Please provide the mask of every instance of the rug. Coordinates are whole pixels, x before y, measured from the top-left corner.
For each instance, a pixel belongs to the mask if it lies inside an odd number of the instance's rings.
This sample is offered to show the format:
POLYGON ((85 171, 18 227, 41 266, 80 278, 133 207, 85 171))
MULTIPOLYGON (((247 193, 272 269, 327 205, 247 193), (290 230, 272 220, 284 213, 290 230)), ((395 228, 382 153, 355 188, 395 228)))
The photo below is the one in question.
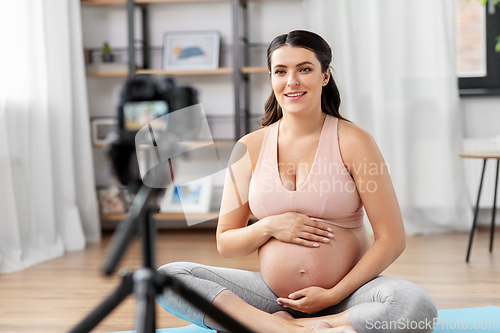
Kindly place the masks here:
MULTIPOLYGON (((483 333, 500 333, 500 307, 494 306, 485 306, 487 307, 474 308, 454 309, 438 310, 438 317, 435 323, 434 333, 474 332, 483 333)), ((203 328, 193 325, 183 326, 185 327, 157 329, 155 333, 216 333, 216 331, 203 328)), ((393 323, 396 325, 411 325, 418 325, 420 323, 402 322, 393 323)), ((117 333, 133 333, 136 331, 128 331, 126 332, 114 332, 117 333)), ((377 325, 374 321, 371 325, 377 325)), ((385 323, 378 323, 379 326, 385 323)), ((424 322, 419 325, 426 325, 424 322)), ((389 325, 389 322, 384 324, 389 325)))

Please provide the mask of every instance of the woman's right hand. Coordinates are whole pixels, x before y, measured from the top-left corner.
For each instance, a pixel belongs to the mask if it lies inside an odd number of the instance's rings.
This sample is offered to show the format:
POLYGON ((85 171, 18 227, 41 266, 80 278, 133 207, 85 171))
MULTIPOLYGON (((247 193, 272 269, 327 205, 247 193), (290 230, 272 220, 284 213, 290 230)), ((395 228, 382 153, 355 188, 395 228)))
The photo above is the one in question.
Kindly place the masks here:
POLYGON ((291 212, 281 214, 268 217, 267 225, 270 235, 278 240, 288 243, 292 243, 308 247, 319 247, 319 243, 328 243, 333 236, 332 231, 328 223, 314 220, 308 216, 300 213, 291 212))

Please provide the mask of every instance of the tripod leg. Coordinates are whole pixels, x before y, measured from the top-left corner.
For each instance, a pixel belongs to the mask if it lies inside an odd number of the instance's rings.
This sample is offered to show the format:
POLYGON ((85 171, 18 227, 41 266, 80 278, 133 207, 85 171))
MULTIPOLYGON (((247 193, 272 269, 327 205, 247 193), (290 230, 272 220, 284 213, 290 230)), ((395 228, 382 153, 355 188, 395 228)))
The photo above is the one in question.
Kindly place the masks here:
POLYGON ((152 211, 149 211, 146 215, 141 226, 142 226, 143 267, 134 273, 133 279, 134 281, 134 289, 136 296, 137 303, 136 308, 136 333, 155 333, 156 322, 155 311, 155 297, 156 293, 155 274, 156 274, 155 259, 156 225, 152 215, 152 211))
POLYGON ((128 273, 123 275, 121 284, 96 308, 76 326, 69 333, 88 333, 103 319, 123 301, 126 297, 132 293, 133 289, 132 273, 128 273))
POLYGON ((134 288, 137 302, 136 309, 136 333, 155 333, 155 297, 156 293, 155 274, 153 270, 146 268, 142 268, 135 272, 133 277, 134 283, 134 288))

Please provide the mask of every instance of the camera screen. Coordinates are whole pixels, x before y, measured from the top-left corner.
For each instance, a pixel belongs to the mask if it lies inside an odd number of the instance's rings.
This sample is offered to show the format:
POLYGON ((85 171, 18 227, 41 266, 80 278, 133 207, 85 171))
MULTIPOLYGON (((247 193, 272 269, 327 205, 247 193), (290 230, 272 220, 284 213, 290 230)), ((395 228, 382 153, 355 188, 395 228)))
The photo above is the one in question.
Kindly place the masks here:
POLYGON ((124 121, 124 129, 128 131, 139 131, 141 128, 150 123, 152 128, 158 130, 166 130, 166 122, 161 119, 156 120, 156 119, 166 115, 169 109, 167 103, 164 101, 145 101, 141 102, 128 102, 123 105, 124 121))

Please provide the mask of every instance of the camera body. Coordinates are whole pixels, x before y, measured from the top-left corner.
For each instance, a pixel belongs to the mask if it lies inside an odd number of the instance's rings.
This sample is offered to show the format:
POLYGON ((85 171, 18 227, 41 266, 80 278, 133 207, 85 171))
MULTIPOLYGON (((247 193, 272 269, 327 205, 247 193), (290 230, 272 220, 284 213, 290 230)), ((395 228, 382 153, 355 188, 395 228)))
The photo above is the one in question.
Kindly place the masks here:
POLYGON ((118 109, 118 121, 119 125, 118 136, 110 146, 108 150, 115 172, 120 182, 134 192, 141 186, 142 180, 139 168, 136 148, 142 139, 151 142, 150 131, 153 138, 153 146, 168 147, 172 144, 165 144, 166 139, 172 143, 181 139, 186 139, 184 135, 194 132, 187 130, 198 127, 197 119, 189 119, 189 117, 176 117, 177 121, 174 125, 167 125, 155 120, 163 117, 170 113, 198 103, 198 94, 194 88, 178 86, 172 78, 166 77, 160 79, 150 75, 140 74, 127 79, 121 91, 118 109), (162 146, 158 144, 160 140, 164 141, 162 146), (149 126, 149 131, 143 130, 149 126), (157 134, 155 139, 153 131, 157 134))
POLYGON ((124 85, 121 92, 118 108, 118 116, 120 137, 125 138, 134 137, 139 130, 153 120, 175 111, 198 103, 198 96, 197 92, 194 88, 178 86, 171 77, 165 77, 159 80, 153 76, 145 74, 140 74, 132 77, 127 80, 124 85))

